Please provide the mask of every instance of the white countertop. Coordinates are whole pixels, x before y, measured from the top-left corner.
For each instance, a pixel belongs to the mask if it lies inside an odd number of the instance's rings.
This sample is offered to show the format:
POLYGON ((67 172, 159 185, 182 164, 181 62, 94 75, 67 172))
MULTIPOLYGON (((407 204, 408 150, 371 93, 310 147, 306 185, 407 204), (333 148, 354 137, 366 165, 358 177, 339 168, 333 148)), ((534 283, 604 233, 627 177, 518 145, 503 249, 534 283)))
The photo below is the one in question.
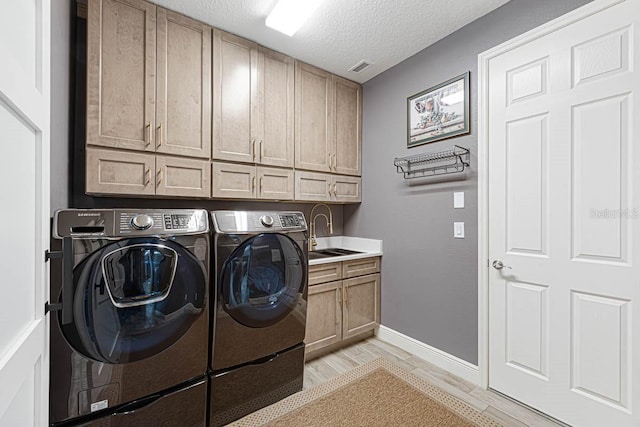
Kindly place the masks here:
POLYGON ((309 260, 309 265, 315 265, 346 261, 383 255, 383 247, 382 240, 370 239, 346 236, 332 236, 317 238, 318 245, 313 250, 318 250, 330 248, 339 248, 352 250, 362 252, 357 254, 338 256, 309 260))

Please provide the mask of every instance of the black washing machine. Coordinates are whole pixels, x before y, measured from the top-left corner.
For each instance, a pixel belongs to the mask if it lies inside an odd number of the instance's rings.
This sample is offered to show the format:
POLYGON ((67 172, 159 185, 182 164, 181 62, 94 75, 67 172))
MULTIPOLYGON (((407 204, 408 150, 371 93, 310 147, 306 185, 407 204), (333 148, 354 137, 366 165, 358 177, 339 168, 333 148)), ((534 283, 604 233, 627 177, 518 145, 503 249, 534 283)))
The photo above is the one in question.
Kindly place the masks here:
POLYGON ((304 347, 307 295, 307 227, 303 214, 298 212, 213 211, 211 215, 214 228, 212 266, 212 284, 216 300, 214 314, 210 408, 210 426, 223 425, 277 401, 302 389, 304 365, 304 347))
POLYGON ((50 421, 52 425, 123 426, 202 426, 206 424, 209 319, 208 282, 210 239, 208 213, 203 210, 71 210, 55 212, 52 243, 62 255, 62 262, 52 262, 50 308, 54 311, 51 322, 50 379, 50 421))

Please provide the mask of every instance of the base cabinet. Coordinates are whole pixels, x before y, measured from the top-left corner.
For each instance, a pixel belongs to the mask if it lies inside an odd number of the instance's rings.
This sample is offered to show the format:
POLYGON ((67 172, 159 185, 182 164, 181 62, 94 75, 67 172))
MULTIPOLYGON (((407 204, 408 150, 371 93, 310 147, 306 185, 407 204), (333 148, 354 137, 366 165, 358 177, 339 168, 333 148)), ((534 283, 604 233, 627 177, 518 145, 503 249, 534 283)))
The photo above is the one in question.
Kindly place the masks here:
POLYGON ((380 260, 379 256, 357 260, 310 266, 309 271, 309 288, 306 333, 305 340, 307 356, 314 355, 327 348, 340 346, 341 341, 357 337, 373 330, 380 324, 380 276, 379 272, 380 260), (372 266, 376 269, 375 273, 352 277, 359 271, 371 271, 372 266), (342 280, 334 280, 349 277, 342 280))
POLYGON ((380 274, 372 274, 351 279, 343 280, 343 317, 342 338, 346 339, 374 329, 379 322, 380 274))
POLYGON ((306 352, 309 353, 340 341, 342 337, 342 281, 336 281, 309 287, 307 314, 307 321, 305 341, 306 345, 306 352))

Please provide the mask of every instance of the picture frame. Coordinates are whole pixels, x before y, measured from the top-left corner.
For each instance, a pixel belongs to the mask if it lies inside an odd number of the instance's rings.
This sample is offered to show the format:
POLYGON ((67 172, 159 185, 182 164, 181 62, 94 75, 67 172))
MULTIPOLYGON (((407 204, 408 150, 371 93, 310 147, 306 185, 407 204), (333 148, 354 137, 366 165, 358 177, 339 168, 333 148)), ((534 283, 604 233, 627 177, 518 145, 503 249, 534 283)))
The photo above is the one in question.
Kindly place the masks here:
POLYGON ((469 87, 470 71, 415 94, 407 98, 407 148, 413 147, 470 133, 469 120, 469 87))

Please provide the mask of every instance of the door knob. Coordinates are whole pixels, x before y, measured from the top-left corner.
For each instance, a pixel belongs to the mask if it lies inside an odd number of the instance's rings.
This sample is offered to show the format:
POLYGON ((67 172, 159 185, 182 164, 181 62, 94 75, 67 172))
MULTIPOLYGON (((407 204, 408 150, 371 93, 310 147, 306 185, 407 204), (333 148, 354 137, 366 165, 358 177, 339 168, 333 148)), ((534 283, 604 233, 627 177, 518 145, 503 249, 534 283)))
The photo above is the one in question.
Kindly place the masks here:
POLYGON ((498 260, 494 260, 492 264, 493 267, 498 270, 502 270, 504 268, 511 269, 511 267, 505 266, 502 261, 498 260))

